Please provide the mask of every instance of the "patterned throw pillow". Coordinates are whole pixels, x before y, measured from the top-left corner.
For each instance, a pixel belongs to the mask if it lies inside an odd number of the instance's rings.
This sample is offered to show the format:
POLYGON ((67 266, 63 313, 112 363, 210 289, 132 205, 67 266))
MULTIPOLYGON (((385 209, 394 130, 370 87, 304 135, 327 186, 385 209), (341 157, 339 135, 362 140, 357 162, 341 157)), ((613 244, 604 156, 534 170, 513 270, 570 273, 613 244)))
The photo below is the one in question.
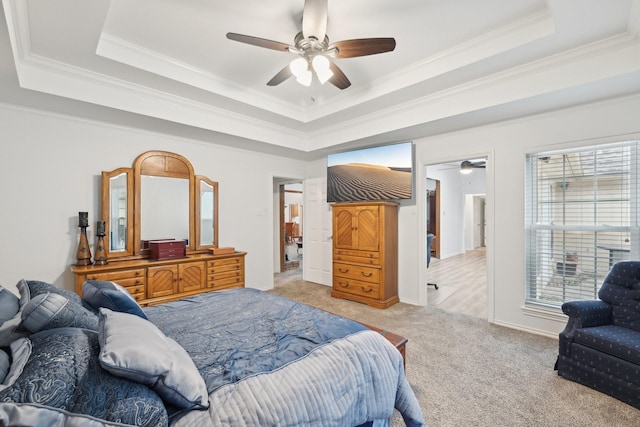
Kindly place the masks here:
POLYGON ((21 374, 11 386, 0 392, 0 420, 6 421, 7 425, 24 425, 25 420, 37 421, 37 425, 72 425, 98 427, 121 425, 131 425, 149 427, 166 427, 168 423, 167 411, 160 397, 148 387, 110 374, 101 368, 98 359, 100 349, 96 332, 78 328, 59 328, 40 332, 30 337, 33 348, 21 374))
POLYGON ((84 328, 97 331, 98 327, 98 316, 75 301, 71 301, 59 294, 51 293, 47 292, 33 297, 25 306, 22 311, 22 326, 33 333, 43 330, 64 327, 71 327, 84 328))
POLYGON ((14 317, 18 312, 20 308, 20 302, 19 298, 10 291, 1 286, 0 287, 0 324, 14 317))

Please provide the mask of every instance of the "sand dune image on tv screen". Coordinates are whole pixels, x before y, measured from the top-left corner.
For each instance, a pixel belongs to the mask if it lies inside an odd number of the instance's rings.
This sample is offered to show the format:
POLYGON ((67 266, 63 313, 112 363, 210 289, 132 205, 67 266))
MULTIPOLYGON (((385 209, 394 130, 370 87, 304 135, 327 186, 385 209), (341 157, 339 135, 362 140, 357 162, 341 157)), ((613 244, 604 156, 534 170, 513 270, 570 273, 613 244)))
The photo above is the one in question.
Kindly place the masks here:
POLYGON ((332 166, 327 169, 327 191, 328 201, 335 202, 385 200, 394 200, 411 198, 412 184, 411 168, 393 169, 385 166, 351 163, 332 166))

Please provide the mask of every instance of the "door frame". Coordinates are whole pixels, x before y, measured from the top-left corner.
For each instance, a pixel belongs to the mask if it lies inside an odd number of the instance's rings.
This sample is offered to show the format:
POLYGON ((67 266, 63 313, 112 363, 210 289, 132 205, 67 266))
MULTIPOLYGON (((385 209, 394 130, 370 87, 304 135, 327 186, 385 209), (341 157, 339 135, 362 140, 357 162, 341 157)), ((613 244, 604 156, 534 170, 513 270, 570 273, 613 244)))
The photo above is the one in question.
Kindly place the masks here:
MULTIPOLYGON (((436 186, 435 193, 435 229, 434 238, 432 243, 432 247, 434 254, 434 258, 440 258, 440 243, 441 239, 439 238, 441 229, 440 228, 440 208, 441 204, 440 199, 441 192, 440 191, 440 180, 430 178, 426 177, 427 181, 428 180, 434 181, 436 186)), ((427 212, 426 213, 427 220, 429 217, 431 213, 427 212)), ((425 198, 427 197, 426 192, 429 189, 425 189, 425 198)), ((426 202, 425 207, 426 209, 426 202)), ((426 221, 425 226, 426 228, 426 221)))
MULTIPOLYGON (((494 161, 495 152, 491 151, 471 154, 466 158, 486 158, 486 186, 485 215, 486 231, 485 235, 486 249, 486 282, 487 304, 487 320, 491 323, 495 323, 495 267, 494 263, 495 241, 495 232, 494 161)), ((420 259, 426 260, 426 189, 427 167, 436 165, 460 161, 461 156, 457 155, 453 158, 432 159, 428 163, 424 162, 419 165, 417 179, 419 200, 417 205, 421 211, 422 219, 418 225, 422 238, 419 249, 420 259)), ((419 275, 420 283, 418 295, 420 304, 427 305, 427 273, 426 262, 420 264, 420 271, 419 275)))

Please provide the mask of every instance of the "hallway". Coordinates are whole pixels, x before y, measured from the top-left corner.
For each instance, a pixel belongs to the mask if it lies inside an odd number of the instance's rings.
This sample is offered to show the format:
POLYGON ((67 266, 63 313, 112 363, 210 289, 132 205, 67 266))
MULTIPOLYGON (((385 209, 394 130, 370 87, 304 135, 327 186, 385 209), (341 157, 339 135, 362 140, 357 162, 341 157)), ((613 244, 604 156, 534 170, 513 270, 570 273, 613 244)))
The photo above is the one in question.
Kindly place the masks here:
POLYGON ((432 258, 427 273, 427 282, 438 284, 438 291, 432 286, 428 286, 428 304, 447 311, 465 314, 486 319, 487 315, 486 263, 486 248, 473 250, 442 260, 432 258))

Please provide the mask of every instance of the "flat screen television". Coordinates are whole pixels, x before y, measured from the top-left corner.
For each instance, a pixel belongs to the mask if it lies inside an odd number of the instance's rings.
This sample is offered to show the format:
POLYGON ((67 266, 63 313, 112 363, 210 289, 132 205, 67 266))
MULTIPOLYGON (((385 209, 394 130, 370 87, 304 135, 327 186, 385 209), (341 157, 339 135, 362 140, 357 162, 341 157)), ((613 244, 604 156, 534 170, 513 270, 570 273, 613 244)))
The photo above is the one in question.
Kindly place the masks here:
POLYGON ((393 201, 413 198, 414 178, 414 151, 412 142, 397 143, 330 154, 327 159, 327 202, 334 202, 393 201))

